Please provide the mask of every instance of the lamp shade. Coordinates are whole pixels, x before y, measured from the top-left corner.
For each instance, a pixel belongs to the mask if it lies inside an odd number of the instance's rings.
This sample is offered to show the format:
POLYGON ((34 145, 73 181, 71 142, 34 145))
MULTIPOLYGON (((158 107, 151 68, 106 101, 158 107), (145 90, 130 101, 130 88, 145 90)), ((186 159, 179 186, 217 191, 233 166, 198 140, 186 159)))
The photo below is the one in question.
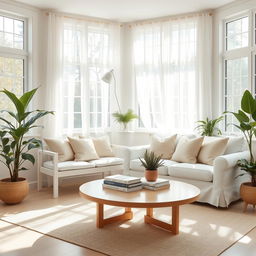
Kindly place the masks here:
POLYGON ((111 69, 111 70, 104 74, 101 79, 103 80, 101 81, 103 81, 109 84, 109 82, 110 84, 113 78, 113 69, 111 69))

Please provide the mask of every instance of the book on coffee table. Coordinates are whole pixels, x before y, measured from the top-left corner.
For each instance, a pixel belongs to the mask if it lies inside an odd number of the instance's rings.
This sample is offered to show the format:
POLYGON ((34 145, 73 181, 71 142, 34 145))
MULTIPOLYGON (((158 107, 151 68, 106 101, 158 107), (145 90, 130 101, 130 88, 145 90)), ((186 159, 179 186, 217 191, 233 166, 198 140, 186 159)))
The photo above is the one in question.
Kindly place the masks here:
POLYGON ((132 184, 142 182, 139 180, 141 179, 137 177, 133 177, 124 175, 116 174, 118 175, 113 175, 105 177, 104 181, 109 181, 125 184, 132 184))
POLYGON ((143 188, 141 184, 137 186, 133 187, 122 187, 113 185, 109 185, 104 183, 102 184, 103 188, 113 189, 114 190, 125 192, 132 192, 141 190, 143 188))
POLYGON ((170 184, 165 185, 156 187, 152 186, 143 185, 143 188, 146 189, 155 191, 164 189, 168 189, 170 186, 170 184))
POLYGON ((145 179, 146 178, 141 178, 141 180, 143 187, 147 186, 148 187, 152 187, 154 188, 161 187, 165 186, 170 185, 169 180, 165 179, 159 178, 154 182, 150 182, 145 179))

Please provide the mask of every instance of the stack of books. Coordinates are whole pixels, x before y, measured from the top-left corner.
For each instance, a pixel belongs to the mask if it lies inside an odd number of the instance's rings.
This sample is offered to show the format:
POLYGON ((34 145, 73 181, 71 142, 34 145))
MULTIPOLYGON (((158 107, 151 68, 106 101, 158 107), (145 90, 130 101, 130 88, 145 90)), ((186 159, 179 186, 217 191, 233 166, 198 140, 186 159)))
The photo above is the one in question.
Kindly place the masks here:
POLYGON ((137 191, 142 189, 142 183, 140 179, 141 178, 127 176, 117 174, 119 175, 114 175, 106 177, 105 178, 103 183, 103 187, 106 188, 117 190, 125 192, 130 192, 137 191))
POLYGON ((154 182, 149 182, 144 178, 142 178, 141 181, 144 189, 155 190, 168 189, 170 186, 169 180, 159 178, 154 182))

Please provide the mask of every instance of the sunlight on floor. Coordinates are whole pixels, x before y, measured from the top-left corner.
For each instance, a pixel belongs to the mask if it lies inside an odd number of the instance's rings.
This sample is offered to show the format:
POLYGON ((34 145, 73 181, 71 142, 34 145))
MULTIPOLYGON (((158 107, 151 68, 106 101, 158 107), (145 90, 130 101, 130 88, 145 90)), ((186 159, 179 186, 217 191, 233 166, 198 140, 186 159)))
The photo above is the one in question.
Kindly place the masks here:
POLYGON ((8 252, 26 248, 32 247, 35 242, 43 236, 43 235, 38 233, 27 230, 20 227, 14 226, 10 224, 1 221, 0 224, 0 241, 1 239, 0 254, 2 255, 8 252))
POLYGON ((252 242, 252 239, 250 237, 246 236, 245 236, 237 242, 240 242, 238 243, 248 244, 252 242))

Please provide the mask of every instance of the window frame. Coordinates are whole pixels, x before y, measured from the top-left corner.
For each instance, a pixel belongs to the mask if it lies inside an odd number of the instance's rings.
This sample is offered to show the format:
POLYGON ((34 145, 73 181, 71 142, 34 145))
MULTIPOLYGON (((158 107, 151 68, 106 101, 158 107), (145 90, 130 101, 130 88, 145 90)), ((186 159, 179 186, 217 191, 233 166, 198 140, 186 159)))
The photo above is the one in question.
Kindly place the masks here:
POLYGON ((23 28, 23 49, 19 49, 15 48, 0 46, 0 56, 2 57, 11 58, 22 59, 23 61, 23 92, 29 90, 29 74, 28 59, 29 53, 28 48, 28 40, 29 42, 28 35, 28 19, 24 17, 13 14, 6 13, 2 11, 0 11, 0 16, 8 18, 17 20, 22 21, 24 25, 23 28))
MULTIPOLYGON (((226 94, 225 92, 226 88, 226 64, 228 60, 232 60, 240 58, 247 57, 248 59, 248 87, 247 89, 256 94, 256 88, 253 88, 254 84, 253 85, 254 80, 253 71, 254 64, 253 63, 254 59, 253 56, 253 52, 256 52, 255 48, 256 44, 255 36, 256 32, 255 33, 256 26, 252 26, 256 21, 255 14, 256 16, 256 10, 254 11, 247 11, 233 16, 223 20, 222 41, 223 52, 222 59, 222 75, 221 84, 222 82, 221 95, 222 95, 221 106, 222 111, 227 111, 225 104, 226 94), (227 50, 227 25, 228 23, 242 18, 248 16, 248 46, 229 50, 227 50)), ((224 134, 236 134, 240 133, 239 131, 235 132, 228 132, 227 130, 226 115, 224 118, 223 126, 224 134)))

